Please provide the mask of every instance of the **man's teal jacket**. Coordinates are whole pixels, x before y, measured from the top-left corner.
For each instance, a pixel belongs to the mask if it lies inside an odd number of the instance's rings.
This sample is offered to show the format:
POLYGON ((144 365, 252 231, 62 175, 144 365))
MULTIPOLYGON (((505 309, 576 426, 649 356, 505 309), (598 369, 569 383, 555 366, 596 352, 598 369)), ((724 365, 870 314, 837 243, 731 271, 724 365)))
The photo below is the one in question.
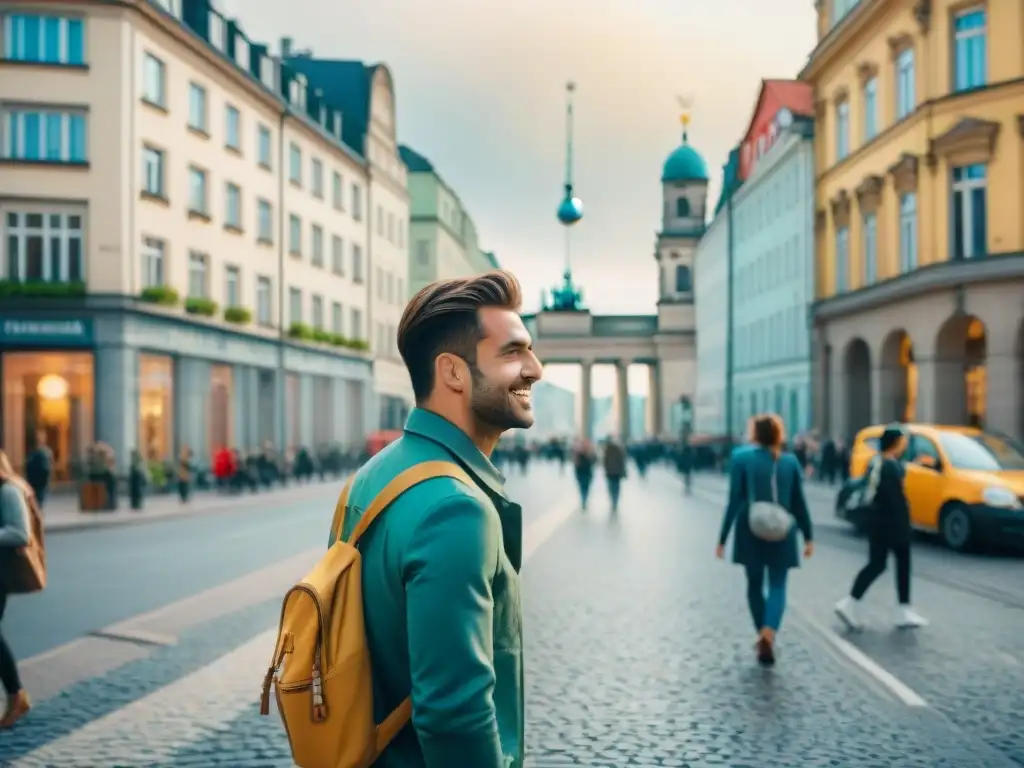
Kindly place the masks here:
POLYGON ((437 414, 417 408, 410 414, 403 435, 359 469, 349 496, 342 537, 349 538, 363 511, 393 478, 409 467, 426 461, 447 460, 461 465, 475 482, 473 488, 448 477, 427 480, 406 492, 376 519, 358 545, 363 557, 363 588, 367 638, 372 658, 378 723, 410 693, 413 704, 412 721, 384 752, 374 768, 522 768, 524 748, 524 699, 520 581, 522 557, 522 510, 505 496, 504 478, 461 429, 437 414))

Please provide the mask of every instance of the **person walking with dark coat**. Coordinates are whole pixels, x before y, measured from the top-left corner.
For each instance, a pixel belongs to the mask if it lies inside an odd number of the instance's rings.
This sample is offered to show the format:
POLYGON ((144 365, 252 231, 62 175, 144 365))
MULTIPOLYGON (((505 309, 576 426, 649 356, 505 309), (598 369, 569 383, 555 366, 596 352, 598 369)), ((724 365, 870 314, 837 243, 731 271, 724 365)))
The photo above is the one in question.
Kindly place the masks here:
POLYGON ((618 510, 622 481, 627 473, 627 455, 624 446, 610 437, 606 443, 603 455, 603 466, 613 513, 618 510))
POLYGON ((729 535, 734 531, 733 562, 746 569, 748 606, 758 637, 755 647, 759 663, 769 667, 775 663, 775 643, 786 605, 788 570, 799 567, 798 530, 804 541, 804 557, 811 557, 814 550, 812 525, 803 488, 803 475, 798 460, 791 454, 782 452, 784 433, 781 419, 773 414, 753 419, 752 430, 753 443, 733 450, 730 462, 730 490, 715 556, 722 560, 729 535), (794 523, 783 540, 767 541, 756 537, 750 526, 750 510, 752 502, 774 502, 790 514, 794 523))
POLYGON ((835 607, 837 615, 851 629, 861 629, 860 602, 872 584, 886 569, 890 552, 896 562, 896 582, 899 605, 897 625, 903 628, 925 627, 929 622, 913 609, 911 603, 911 551, 912 531, 909 506, 904 489, 904 468, 900 460, 909 441, 902 426, 895 424, 887 427, 880 438, 879 453, 869 464, 867 486, 864 499, 868 513, 867 529, 869 546, 868 562, 855 578, 850 594, 841 600, 835 607))

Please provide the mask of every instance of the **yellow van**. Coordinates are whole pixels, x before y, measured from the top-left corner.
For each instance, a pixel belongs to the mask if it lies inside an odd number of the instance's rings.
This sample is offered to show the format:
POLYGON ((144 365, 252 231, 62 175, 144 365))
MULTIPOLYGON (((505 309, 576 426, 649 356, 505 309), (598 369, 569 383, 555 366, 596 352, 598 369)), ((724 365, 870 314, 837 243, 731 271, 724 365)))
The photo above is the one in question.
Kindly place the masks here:
MULTIPOLYGON (((903 458, 906 463, 905 489, 909 503, 912 523, 915 528, 939 536, 946 545, 960 552, 980 543, 1012 543, 1024 541, 1024 450, 1013 440, 1000 434, 967 427, 910 424, 905 426, 909 434, 908 446, 903 458)), ((862 477, 871 457, 876 454, 884 424, 862 429, 857 435, 851 453, 851 477, 862 477)))

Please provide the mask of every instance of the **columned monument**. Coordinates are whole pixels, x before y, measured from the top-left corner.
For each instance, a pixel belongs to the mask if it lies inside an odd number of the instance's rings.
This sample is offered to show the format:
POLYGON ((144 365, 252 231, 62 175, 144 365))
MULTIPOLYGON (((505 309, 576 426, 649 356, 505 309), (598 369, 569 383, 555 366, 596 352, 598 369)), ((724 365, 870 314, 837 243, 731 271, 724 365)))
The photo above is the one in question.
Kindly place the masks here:
POLYGON ((536 353, 544 364, 567 363, 581 365, 581 393, 577 407, 577 423, 583 436, 592 437, 591 396, 592 367, 596 364, 616 365, 617 435, 625 437, 631 433, 627 369, 633 363, 649 367, 649 391, 645 431, 652 436, 677 437, 684 427, 685 413, 690 411, 696 387, 696 359, 693 266, 696 247, 705 229, 708 176, 706 162, 688 142, 689 111, 684 108, 682 142, 666 159, 661 174, 663 201, 661 230, 657 233, 654 252, 659 285, 656 315, 594 315, 584 306, 582 289, 574 284, 571 266, 571 228, 583 218, 583 204, 573 190, 573 83, 567 84, 566 182, 556 217, 566 230, 565 261, 561 284, 542 297, 541 310, 524 318, 533 336, 536 353))

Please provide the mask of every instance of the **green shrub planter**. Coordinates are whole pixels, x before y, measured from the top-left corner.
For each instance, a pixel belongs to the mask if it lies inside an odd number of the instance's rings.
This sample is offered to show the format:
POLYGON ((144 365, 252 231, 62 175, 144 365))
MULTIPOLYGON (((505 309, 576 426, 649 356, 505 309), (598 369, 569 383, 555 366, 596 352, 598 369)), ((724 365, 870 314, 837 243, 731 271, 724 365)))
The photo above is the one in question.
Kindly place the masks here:
POLYGON ((345 347, 346 346, 351 349, 364 352, 369 350, 369 344, 367 341, 359 339, 351 339, 346 341, 345 347))
POLYGON ((166 306, 176 306, 179 302, 179 296, 177 292, 174 288, 167 286, 152 286, 144 289, 139 295, 139 299, 144 302, 166 306))
POLYGON ((190 314, 212 317, 217 313, 218 307, 217 303, 206 297, 190 297, 185 300, 184 308, 186 312, 190 314))
POLYGON ((328 344, 332 342, 333 334, 322 329, 313 329, 313 340, 319 343, 328 344))
POLYGON ((224 314, 224 319, 228 322, 238 324, 247 324, 251 322, 252 316, 250 310, 244 307, 236 306, 225 307, 224 314))
POLYGON ((86 285, 82 282, 70 282, 20 281, 4 279, 0 281, 0 297, 48 297, 55 298, 83 296, 86 292, 86 285))
POLYGON ((288 331, 288 336, 293 339, 304 341, 310 341, 314 340, 314 332, 311 327, 303 323, 292 323, 288 331))

